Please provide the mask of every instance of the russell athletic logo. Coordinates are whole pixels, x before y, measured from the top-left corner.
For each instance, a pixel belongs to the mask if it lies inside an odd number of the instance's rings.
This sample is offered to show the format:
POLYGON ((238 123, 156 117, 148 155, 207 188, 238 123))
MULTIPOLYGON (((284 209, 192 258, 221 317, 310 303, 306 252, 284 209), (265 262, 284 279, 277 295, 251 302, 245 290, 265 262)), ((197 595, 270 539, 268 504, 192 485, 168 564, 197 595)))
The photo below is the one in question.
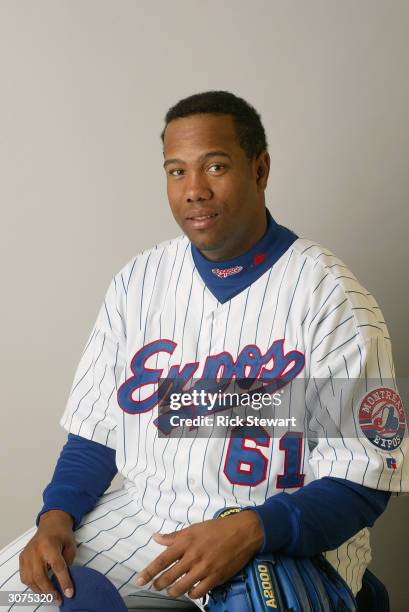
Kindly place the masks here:
POLYGON ((359 423, 362 431, 371 443, 380 449, 389 451, 399 447, 404 437, 406 426, 405 412, 403 406, 400 396, 392 389, 386 388, 378 388, 368 393, 362 400, 359 411, 359 423))
POLYGON ((388 469, 392 469, 393 470, 397 469, 397 463, 395 459, 390 457, 388 457, 387 459, 386 457, 386 462, 388 469))

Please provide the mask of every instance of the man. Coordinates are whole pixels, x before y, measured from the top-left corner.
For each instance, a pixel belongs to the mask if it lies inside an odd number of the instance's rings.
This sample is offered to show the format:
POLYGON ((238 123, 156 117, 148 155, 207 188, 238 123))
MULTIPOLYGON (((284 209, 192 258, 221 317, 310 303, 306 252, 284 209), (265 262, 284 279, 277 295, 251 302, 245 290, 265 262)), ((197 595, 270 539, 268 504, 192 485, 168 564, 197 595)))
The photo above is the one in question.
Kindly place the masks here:
MULTIPOLYGON (((38 530, 32 529, 2 552, 1 589, 24 590, 24 584, 38 594, 55 591, 47 572, 52 569, 68 598, 73 585, 66 567, 73 563, 97 569, 113 582, 129 607, 152 604, 155 609, 189 605, 189 598, 200 609, 209 590, 231 577, 259 551, 282 551, 293 556, 323 552, 357 594, 370 557, 368 529, 386 507, 391 492, 409 490, 404 412, 395 385, 389 335, 377 303, 340 260, 329 251, 277 224, 266 208, 265 196, 270 164, 264 130, 259 115, 248 103, 226 91, 190 95, 168 111, 162 136, 169 205, 184 235, 139 254, 113 278, 82 356, 61 425, 70 433, 51 482, 44 492, 44 506, 37 519, 38 530), (284 432, 264 427, 229 426, 224 435, 198 435, 199 427, 174 427, 169 411, 158 409, 158 386, 171 382, 171 390, 180 391, 187 384, 221 380, 274 385, 279 381, 286 392, 273 413, 296 418, 296 428, 284 432), (124 488, 103 496, 117 470, 124 476, 124 488), (213 521, 217 509, 240 505, 244 512, 213 521), (294 398, 302 390, 302 412, 294 398)), ((178 414, 194 416, 204 411, 189 406, 178 414)))

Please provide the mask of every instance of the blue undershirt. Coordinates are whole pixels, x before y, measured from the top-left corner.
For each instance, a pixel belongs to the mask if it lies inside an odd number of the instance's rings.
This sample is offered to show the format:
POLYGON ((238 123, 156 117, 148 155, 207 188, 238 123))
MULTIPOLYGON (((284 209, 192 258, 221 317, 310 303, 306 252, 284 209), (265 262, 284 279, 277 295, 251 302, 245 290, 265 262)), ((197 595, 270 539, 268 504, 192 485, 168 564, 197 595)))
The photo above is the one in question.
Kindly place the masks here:
MULTIPOLYGON (((264 532, 264 541, 261 552, 278 551, 294 556, 311 555, 336 548, 364 527, 370 527, 385 509, 390 497, 390 492, 371 489, 344 479, 325 477, 308 484, 292 494, 281 492, 267 499, 264 504, 245 508, 257 512, 264 532)), ((72 516, 74 529, 78 528, 84 515, 93 509, 98 499, 108 488, 117 471, 114 450, 98 443, 70 433, 60 455, 51 481, 43 492, 44 505, 36 519, 37 526, 42 514, 53 509, 63 510, 72 516)), ((277 224, 267 210, 267 228, 265 234, 255 246, 242 256, 224 262, 211 262, 192 244, 192 256, 203 281, 219 302, 224 303, 245 289, 274 264, 297 238, 293 232, 277 224)))

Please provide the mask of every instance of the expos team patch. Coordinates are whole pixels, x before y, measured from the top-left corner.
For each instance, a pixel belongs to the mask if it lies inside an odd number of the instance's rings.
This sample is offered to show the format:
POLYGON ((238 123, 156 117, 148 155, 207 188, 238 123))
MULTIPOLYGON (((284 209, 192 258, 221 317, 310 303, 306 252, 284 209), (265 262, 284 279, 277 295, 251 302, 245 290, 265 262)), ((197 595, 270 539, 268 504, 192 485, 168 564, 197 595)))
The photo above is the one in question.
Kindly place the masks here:
POLYGON ((371 443, 382 450, 392 450, 399 447, 404 437, 406 426, 405 411, 400 397, 393 389, 381 387, 371 391, 364 397, 361 403, 359 411, 359 423, 362 431, 371 443))

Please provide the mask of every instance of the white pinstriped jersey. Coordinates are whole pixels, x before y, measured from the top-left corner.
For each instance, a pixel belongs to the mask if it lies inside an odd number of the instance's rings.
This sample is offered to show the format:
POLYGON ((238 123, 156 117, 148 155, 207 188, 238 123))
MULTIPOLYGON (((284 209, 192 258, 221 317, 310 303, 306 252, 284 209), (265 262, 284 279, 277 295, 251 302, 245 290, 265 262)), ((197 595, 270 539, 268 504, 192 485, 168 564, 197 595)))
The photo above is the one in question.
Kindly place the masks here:
MULTIPOLYGON (((403 437, 404 415, 396 392, 389 334, 377 303, 339 259, 326 249, 306 239, 297 239, 272 267, 247 288, 225 303, 219 303, 204 283, 193 262, 189 239, 184 235, 137 255, 113 278, 79 364, 61 425, 68 431, 116 449, 117 466, 136 503, 148 514, 186 525, 211 518, 216 510, 223 506, 261 504, 268 497, 284 490, 291 492, 313 480, 327 475, 344 478, 369 487, 396 492, 409 490, 408 441, 403 437), (259 358, 260 371, 275 367, 271 347, 281 348, 283 355, 300 354, 304 364, 297 377, 305 391, 305 414, 299 425, 300 436, 289 444, 269 435, 257 441, 248 440, 246 453, 241 457, 228 438, 171 438, 158 435, 156 404, 148 402, 153 390, 148 377, 184 374, 188 365, 196 378, 216 369, 222 355, 233 364, 245 361, 249 345, 259 358), (325 433, 325 414, 329 409, 339 435, 325 433), (337 379, 352 381, 347 395, 337 388, 337 379), (397 425, 394 435, 386 430, 384 411, 390 407, 389 425, 397 425), (376 444, 366 435, 376 427, 380 433, 376 444), (309 438, 322 427, 313 443, 309 438), (381 447, 391 438, 393 446, 381 447)), ((368 530, 364 529, 337 550, 326 555, 356 592, 370 557, 368 530)), ((281 415, 292 416, 291 392, 279 409, 281 415)))

